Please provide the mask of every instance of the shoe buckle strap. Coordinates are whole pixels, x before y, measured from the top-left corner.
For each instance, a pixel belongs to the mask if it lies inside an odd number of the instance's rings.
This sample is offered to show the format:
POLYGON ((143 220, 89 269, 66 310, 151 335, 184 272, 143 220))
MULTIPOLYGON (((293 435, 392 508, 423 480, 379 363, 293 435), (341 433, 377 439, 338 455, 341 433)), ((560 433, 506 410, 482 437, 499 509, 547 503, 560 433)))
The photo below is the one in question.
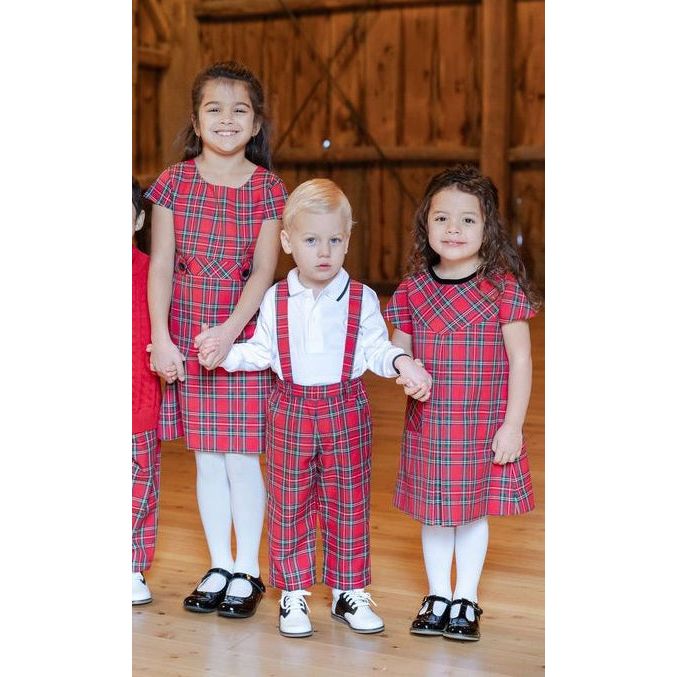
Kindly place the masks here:
POLYGON ((483 611, 476 602, 469 600, 465 598, 460 598, 452 601, 451 605, 459 604, 461 605, 460 614, 463 614, 465 617, 466 610, 468 606, 472 607, 477 616, 482 616, 483 611))

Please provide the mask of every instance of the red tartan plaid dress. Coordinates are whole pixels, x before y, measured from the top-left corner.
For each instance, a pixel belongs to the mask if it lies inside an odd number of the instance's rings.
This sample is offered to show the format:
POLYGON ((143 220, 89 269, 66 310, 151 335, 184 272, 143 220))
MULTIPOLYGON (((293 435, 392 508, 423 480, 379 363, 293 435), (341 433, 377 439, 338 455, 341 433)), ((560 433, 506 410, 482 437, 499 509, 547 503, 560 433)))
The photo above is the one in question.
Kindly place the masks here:
POLYGON ((494 464, 491 446, 494 435, 504 420, 507 402, 509 366, 501 329, 503 324, 532 317, 535 313, 513 276, 505 275, 496 280, 498 288, 474 275, 459 281, 443 281, 427 271, 403 280, 383 313, 399 330, 412 336, 414 357, 420 358, 433 378, 431 398, 423 404, 408 397, 400 463, 394 498, 394 506, 427 525, 460 526, 488 515, 510 515, 530 511, 535 507, 525 445, 519 460, 502 466, 494 464))
MULTIPOLYGON (((172 339, 186 358, 186 380, 167 385, 161 408, 159 434, 161 439, 173 439, 185 434, 186 446, 193 451, 259 453, 265 446, 265 411, 272 384, 272 371, 228 373, 221 369, 208 371, 199 364, 194 339, 204 322, 210 326, 223 323, 232 313, 251 270, 253 254, 262 222, 269 219, 280 219, 287 195, 283 181, 259 165, 247 183, 238 189, 210 184, 201 178, 193 159, 176 164, 164 171, 147 191, 146 198, 173 211, 176 249, 172 298, 169 316, 169 328, 172 339)), ((256 322, 256 313, 236 341, 244 341, 252 336, 256 322)))
POLYGON ((285 279, 276 286, 277 341, 283 380, 277 379, 269 405, 267 451, 268 525, 270 580, 272 586, 284 590, 299 590, 315 584, 315 538, 316 522, 319 515, 324 551, 323 580, 330 587, 345 590, 364 587, 370 583, 369 514, 372 430, 370 409, 361 377, 350 379, 360 324, 362 293, 362 284, 350 281, 348 316, 341 381, 335 384, 304 386, 293 383, 289 343, 288 312, 288 286, 285 279))

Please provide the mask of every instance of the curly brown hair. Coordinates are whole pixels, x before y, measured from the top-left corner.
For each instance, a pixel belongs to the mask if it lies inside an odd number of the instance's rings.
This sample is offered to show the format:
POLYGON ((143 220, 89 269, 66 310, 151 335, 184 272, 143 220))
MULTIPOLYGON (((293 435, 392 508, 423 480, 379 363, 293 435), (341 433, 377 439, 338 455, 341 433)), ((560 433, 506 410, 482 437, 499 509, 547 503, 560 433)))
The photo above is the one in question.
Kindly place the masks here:
POLYGON ((479 277, 484 278, 491 282, 500 274, 512 273, 529 300, 535 307, 540 308, 543 299, 528 279, 523 261, 508 237, 498 207, 498 191, 491 179, 483 175, 473 165, 456 165, 433 176, 428 184, 423 198, 414 215, 413 234, 413 241, 408 263, 408 274, 417 274, 439 263, 440 257, 431 247, 428 240, 428 217, 432 200, 435 194, 443 190, 455 188, 478 198, 484 221, 483 241, 479 251, 479 255, 481 262, 477 272, 479 277))
POLYGON ((188 160, 197 157, 202 149, 202 142, 195 132, 192 119, 197 119, 205 85, 212 80, 230 80, 243 82, 247 87, 254 111, 256 121, 260 122, 260 130, 247 144, 245 150, 245 157, 253 163, 264 167, 270 170, 272 166, 272 156, 270 146, 270 122, 265 111, 264 93, 260 82, 253 72, 243 65, 234 61, 215 63, 201 71, 194 80, 191 92, 192 116, 185 126, 181 134, 181 138, 184 147, 182 160, 188 160))

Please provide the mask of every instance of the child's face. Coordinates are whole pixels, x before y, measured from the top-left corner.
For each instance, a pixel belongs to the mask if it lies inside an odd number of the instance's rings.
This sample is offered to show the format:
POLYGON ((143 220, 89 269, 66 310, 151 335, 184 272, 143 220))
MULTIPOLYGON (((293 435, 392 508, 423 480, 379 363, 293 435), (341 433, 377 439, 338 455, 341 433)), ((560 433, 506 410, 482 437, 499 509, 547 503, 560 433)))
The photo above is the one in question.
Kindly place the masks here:
POLYGON ((470 274, 476 269, 480 262, 479 251, 483 240, 484 220, 478 198, 455 187, 441 190, 433 196, 428 215, 428 240, 432 249, 439 255, 441 272, 451 273, 458 277, 470 274))
POLYGON ((322 214, 301 212, 295 217, 290 229, 281 231, 281 240, 284 251, 292 255, 299 271, 299 280, 306 287, 317 291, 327 286, 340 271, 348 249, 350 233, 339 211, 322 214))
POLYGON ((258 133, 260 125, 256 119, 247 86, 244 82, 222 79, 215 79, 207 82, 204 87, 197 119, 194 123, 195 132, 201 137, 204 148, 220 155, 232 155, 243 151, 250 139, 258 133))

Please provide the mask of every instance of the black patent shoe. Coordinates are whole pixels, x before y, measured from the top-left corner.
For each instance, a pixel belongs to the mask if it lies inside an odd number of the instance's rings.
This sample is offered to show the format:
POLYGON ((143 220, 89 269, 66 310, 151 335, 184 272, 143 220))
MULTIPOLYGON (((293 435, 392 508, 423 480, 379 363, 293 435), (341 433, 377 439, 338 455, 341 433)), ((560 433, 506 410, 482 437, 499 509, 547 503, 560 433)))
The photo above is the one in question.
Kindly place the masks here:
POLYGON ((452 601, 446 598, 434 595, 430 595, 423 598, 421 610, 410 626, 410 633, 421 635, 442 635, 449 622, 452 601), (441 615, 435 614, 433 610, 435 601, 445 603, 445 607, 441 615))
POLYGON ((451 605, 460 604, 461 606, 459 616, 450 619, 448 624, 442 635, 446 638, 455 640, 472 641, 477 641, 480 639, 479 624, 479 617, 484 612, 476 603, 464 598, 452 600, 451 605), (467 619, 467 610, 468 606, 472 607, 475 617, 472 621, 467 619))
POLYGON ((230 595, 226 595, 222 602, 219 604, 217 612, 219 616, 231 618, 246 618, 254 615, 262 596, 265 591, 265 587, 260 577, 254 577, 246 573, 236 572, 232 574, 231 580, 239 578, 247 580, 250 584, 252 588, 251 593, 245 597, 230 595))
POLYGON ((211 568, 206 573, 191 594, 184 599, 183 605, 186 610, 199 613, 209 613, 215 611, 226 595, 226 591, 233 574, 222 568, 211 568), (227 578, 223 588, 216 592, 210 592, 197 590, 213 572, 219 574, 227 578))

